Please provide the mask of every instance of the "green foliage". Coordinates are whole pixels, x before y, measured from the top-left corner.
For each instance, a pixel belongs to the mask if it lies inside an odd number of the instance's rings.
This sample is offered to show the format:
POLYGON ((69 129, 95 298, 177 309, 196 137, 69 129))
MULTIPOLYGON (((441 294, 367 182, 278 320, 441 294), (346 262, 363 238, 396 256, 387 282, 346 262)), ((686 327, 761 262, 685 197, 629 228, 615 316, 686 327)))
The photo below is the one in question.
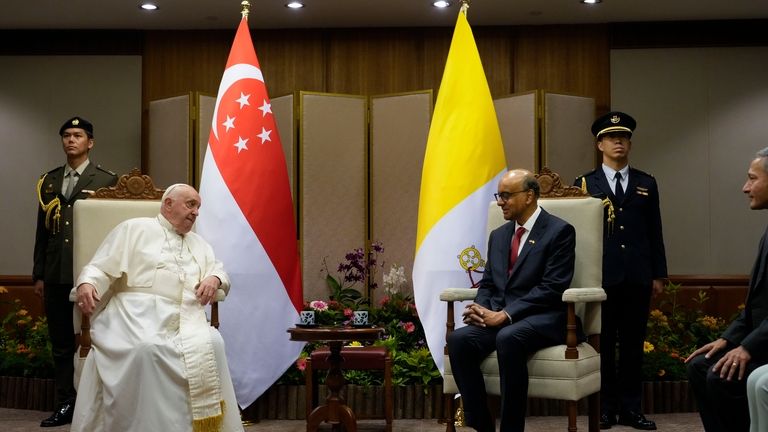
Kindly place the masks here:
MULTIPOLYGON (((16 299, 12 301, 3 301, 11 306, 11 311, 3 318, 0 330, 0 375, 29 377, 48 378, 53 375, 53 363, 51 347, 48 335, 48 328, 45 316, 34 319, 22 305, 20 300, 16 299)), ((0 294, 6 294, 7 290, 0 286, 0 294)))
POLYGON ((399 386, 404 386, 410 384, 420 384, 426 386, 439 381, 441 377, 439 371, 434 364, 430 351, 426 347, 422 347, 409 351, 399 351, 395 352, 393 366, 393 384, 399 386))
MULTIPOLYGON (((305 304, 305 310, 315 310, 317 324, 326 325, 348 325, 353 310, 367 309, 369 313, 369 323, 384 328, 384 336, 373 344, 387 348, 393 360, 393 384, 399 386, 414 384, 428 385, 437 383, 442 379, 426 345, 424 329, 417 315, 415 305, 411 296, 402 294, 400 290, 405 287, 404 269, 400 266, 394 266, 384 278, 385 294, 377 304, 368 304, 353 296, 345 296, 341 282, 326 272, 326 279, 333 301, 315 300, 305 304), (347 301, 336 301, 343 298, 347 301)), ((303 372, 306 365, 306 359, 316 347, 308 344, 297 361, 279 380, 279 384, 298 384, 304 382, 303 372)), ((344 370, 344 376, 348 383, 365 386, 382 384, 383 379, 382 371, 352 370, 344 370)), ((352 263, 361 256, 359 252, 350 252, 347 258, 352 263)), ((382 251, 381 245, 377 245, 376 252, 382 251)), ((322 373, 319 379, 321 383, 324 378, 322 373)), ((340 270, 348 269, 340 265, 340 270)))
POLYGON ((694 309, 682 307, 678 301, 681 285, 670 283, 664 289, 665 300, 660 302, 659 309, 655 309, 650 312, 647 328, 646 340, 644 344, 643 376, 645 380, 681 380, 686 379, 686 366, 683 360, 697 348, 720 337, 728 325, 724 319, 703 314, 703 306, 709 299, 705 291, 700 290, 692 300, 698 306, 694 309))
MULTIPOLYGON (((359 291, 352 287, 344 287, 340 280, 328 273, 327 272, 325 280, 330 292, 329 297, 332 300, 342 304, 357 304, 362 299, 362 295, 359 291)), ((326 272, 328 271, 326 265, 326 272)))

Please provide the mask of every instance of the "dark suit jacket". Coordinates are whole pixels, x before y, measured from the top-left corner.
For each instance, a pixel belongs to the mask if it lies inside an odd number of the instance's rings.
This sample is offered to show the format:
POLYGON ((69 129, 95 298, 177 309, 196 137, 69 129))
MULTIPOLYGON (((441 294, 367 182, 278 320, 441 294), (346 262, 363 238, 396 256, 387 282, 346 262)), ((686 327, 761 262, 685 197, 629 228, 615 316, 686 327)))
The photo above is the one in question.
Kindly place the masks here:
POLYGON ((479 286, 475 302, 494 311, 505 310, 514 321, 527 320, 541 333, 557 338, 565 337, 566 305, 562 301, 562 293, 569 287, 574 274, 575 254, 575 230, 573 226, 542 209, 515 263, 512 273, 508 277, 509 258, 511 243, 514 232, 514 222, 509 222, 496 229, 490 234, 486 264, 484 274, 479 286))
POLYGON ((118 178, 114 173, 99 167, 91 161, 80 176, 70 199, 66 199, 61 193, 62 184, 64 177, 64 165, 54 169, 46 173, 44 181, 40 188, 40 196, 44 204, 48 204, 57 197, 60 201, 60 219, 57 233, 52 229, 46 229, 45 224, 46 214, 38 203, 38 212, 34 256, 33 280, 44 280, 46 285, 53 284, 73 284, 72 265, 72 215, 74 203, 79 199, 85 199, 90 195, 82 189, 94 191, 102 187, 107 187, 116 184, 118 178))
POLYGON ((768 263, 768 230, 766 230, 760 242, 758 255, 751 274, 750 285, 744 309, 723 334, 723 338, 736 345, 743 345, 753 358, 762 362, 768 360, 768 276, 766 267, 768 263))
POLYGON ((586 182, 587 190, 590 195, 602 199, 609 198, 613 203, 615 214, 615 220, 612 227, 607 223, 608 209, 605 210, 603 262, 603 286, 610 286, 630 282, 650 286, 652 279, 667 278, 667 270, 660 212, 658 187, 654 178, 644 172, 630 167, 628 183, 623 201, 618 204, 601 167, 575 179, 574 185, 581 187, 583 178, 586 182))

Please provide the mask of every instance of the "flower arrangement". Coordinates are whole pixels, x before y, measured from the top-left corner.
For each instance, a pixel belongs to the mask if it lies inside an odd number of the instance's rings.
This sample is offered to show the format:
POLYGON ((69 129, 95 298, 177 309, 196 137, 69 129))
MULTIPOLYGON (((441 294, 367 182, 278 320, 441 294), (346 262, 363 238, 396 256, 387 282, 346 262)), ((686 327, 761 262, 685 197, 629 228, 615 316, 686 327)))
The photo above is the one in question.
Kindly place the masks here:
POLYGON ((702 306, 709 298, 705 291, 701 290, 693 300, 699 307, 692 309, 683 307, 677 302, 680 289, 680 284, 669 283, 664 290, 667 300, 660 302, 660 309, 655 309, 650 312, 647 328, 647 335, 644 343, 643 380, 653 381, 660 380, 686 380, 686 367, 684 360, 697 348, 720 337, 729 324, 723 318, 704 315, 702 311, 702 306))
MULTIPOLYGON (((393 265, 383 276, 384 296, 375 304, 368 303, 359 295, 354 295, 345 290, 354 290, 353 286, 367 277, 373 288, 378 286, 372 282, 378 263, 378 254, 384 251, 380 243, 374 243, 366 260, 361 248, 346 254, 346 262, 339 265, 339 271, 343 275, 337 278, 329 274, 324 262, 326 279, 330 291, 331 301, 315 300, 305 304, 305 310, 314 310, 317 324, 348 325, 353 310, 368 307, 370 323, 384 328, 384 337, 373 344, 387 347, 393 360, 393 384, 399 386, 414 384, 430 385, 442 379, 426 345, 424 330, 418 317, 415 305, 411 296, 405 293, 408 283, 403 266, 393 265)), ((303 382, 303 372, 306 366, 306 359, 317 346, 313 344, 307 344, 296 362, 280 379, 277 383, 286 384, 297 384, 303 382)), ((347 370, 343 372, 348 383, 360 385, 380 385, 383 381, 382 373, 378 371, 356 370, 347 370)), ((349 345, 361 345, 357 341, 349 345)))
POLYGON ((341 275, 333 276, 329 270, 326 260, 324 259, 322 272, 330 293, 329 298, 344 304, 363 302, 362 293, 354 288, 358 282, 367 283, 368 297, 370 298, 371 290, 378 288, 375 279, 377 268, 381 266, 378 261, 378 256, 385 251, 381 242, 373 242, 367 252, 362 248, 357 248, 345 254, 345 261, 339 263, 337 270, 341 275))
POLYGON ((338 325, 348 325, 353 313, 353 309, 352 305, 346 305, 334 300, 325 301, 321 300, 316 300, 305 303, 303 310, 315 311, 315 323, 319 325, 329 326, 338 325))
MULTIPOLYGON (((29 377, 48 378, 52 376, 53 364, 51 345, 49 340, 47 322, 44 316, 34 320, 18 298, 12 301, 3 301, 3 303, 10 305, 11 309, 2 320, 0 327, 0 375, 29 377)), ((7 294, 8 290, 4 287, 0 287, 0 294, 7 294)))

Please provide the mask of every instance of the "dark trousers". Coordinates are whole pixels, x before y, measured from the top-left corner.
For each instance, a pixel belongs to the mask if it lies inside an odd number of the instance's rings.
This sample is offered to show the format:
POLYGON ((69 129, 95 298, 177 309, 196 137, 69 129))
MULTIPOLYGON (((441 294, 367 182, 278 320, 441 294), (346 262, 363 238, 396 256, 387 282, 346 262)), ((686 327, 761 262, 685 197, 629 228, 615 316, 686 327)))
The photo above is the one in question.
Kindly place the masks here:
POLYGON ((481 432, 494 431, 495 427, 488 407, 486 390, 480 367, 481 363, 492 351, 496 350, 499 364, 501 397, 501 432, 520 432, 524 430, 527 401, 528 379, 527 363, 529 355, 542 348, 563 343, 561 340, 554 340, 541 334, 525 321, 521 321, 499 328, 486 328, 474 326, 463 327, 453 332, 448 336, 447 343, 452 370, 463 401, 465 420, 468 425, 481 432))
POLYGON ((57 404, 73 400, 76 395, 73 383, 74 371, 74 355, 76 350, 73 326, 73 303, 69 301, 69 293, 72 288, 71 284, 50 284, 46 283, 44 289, 45 309, 52 349, 55 371, 55 392, 57 404))
POLYGON ((719 371, 715 374, 711 368, 729 351, 736 347, 730 344, 723 350, 719 351, 709 358, 700 355, 691 360, 688 366, 687 372, 690 384, 697 402, 701 420, 706 432, 747 432, 750 428, 750 421, 746 391, 747 376, 763 363, 751 361, 747 364, 747 372, 742 380, 735 378, 730 381, 720 378, 719 371))
POLYGON ((601 356, 601 409, 604 414, 626 412, 641 412, 642 372, 643 349, 649 312, 651 292, 651 284, 644 284, 622 283, 622 284, 604 287, 608 298, 602 305, 601 356))

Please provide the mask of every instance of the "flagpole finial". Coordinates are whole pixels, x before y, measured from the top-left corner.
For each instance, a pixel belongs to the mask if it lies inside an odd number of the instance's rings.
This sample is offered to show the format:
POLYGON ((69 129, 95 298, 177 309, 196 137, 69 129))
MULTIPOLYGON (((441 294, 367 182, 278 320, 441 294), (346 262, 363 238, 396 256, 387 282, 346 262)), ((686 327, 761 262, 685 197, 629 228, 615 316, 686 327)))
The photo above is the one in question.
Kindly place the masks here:
POLYGON ((241 3, 242 8, 241 12, 242 16, 243 19, 247 19, 249 14, 250 4, 251 3, 247 0, 243 0, 241 3))
POLYGON ((461 4, 460 11, 466 15, 469 7, 470 0, 461 0, 461 4))

